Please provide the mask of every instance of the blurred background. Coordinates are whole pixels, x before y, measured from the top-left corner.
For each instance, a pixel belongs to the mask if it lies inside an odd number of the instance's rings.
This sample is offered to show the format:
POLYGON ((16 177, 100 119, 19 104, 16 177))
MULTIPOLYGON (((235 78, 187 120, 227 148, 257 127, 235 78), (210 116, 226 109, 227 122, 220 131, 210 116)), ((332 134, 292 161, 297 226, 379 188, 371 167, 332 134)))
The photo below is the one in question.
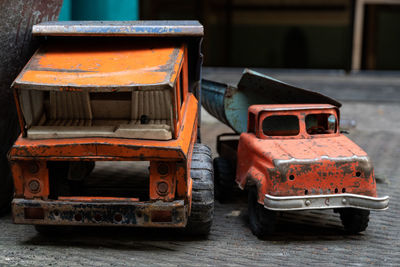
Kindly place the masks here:
POLYGON ((396 52, 400 44, 400 0, 225 0, 88 0, 84 1, 74 0, 64 0, 60 15, 60 20, 87 20, 192 19, 199 20, 205 27, 203 50, 205 57, 204 66, 279 68, 292 68, 356 70, 360 69, 375 70, 400 70, 400 53, 396 52))

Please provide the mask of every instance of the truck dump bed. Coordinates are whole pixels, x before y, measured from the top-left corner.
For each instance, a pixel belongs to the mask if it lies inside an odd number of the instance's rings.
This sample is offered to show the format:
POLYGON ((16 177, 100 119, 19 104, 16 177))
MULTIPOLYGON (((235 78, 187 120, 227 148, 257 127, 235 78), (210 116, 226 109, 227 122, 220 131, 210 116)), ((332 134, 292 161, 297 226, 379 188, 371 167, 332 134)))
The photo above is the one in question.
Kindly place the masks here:
POLYGON ((202 79, 202 105, 209 113, 222 122, 233 129, 237 133, 247 132, 247 115, 249 106, 257 104, 320 104, 325 103, 340 107, 341 103, 329 97, 323 95, 319 93, 293 86, 267 76, 248 69, 245 69, 237 87, 212 81, 202 79))

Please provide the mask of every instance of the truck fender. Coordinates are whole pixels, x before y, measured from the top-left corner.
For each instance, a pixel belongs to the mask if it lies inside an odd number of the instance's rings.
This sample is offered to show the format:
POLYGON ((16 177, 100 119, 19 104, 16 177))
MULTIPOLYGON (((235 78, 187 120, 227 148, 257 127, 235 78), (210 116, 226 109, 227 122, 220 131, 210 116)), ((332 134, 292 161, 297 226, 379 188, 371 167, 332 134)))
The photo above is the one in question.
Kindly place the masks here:
POLYGON ((264 202, 264 193, 262 192, 266 192, 267 185, 266 180, 265 174, 253 166, 248 169, 243 178, 238 177, 238 185, 242 190, 246 188, 249 188, 254 186, 257 188, 258 196, 258 202, 261 204, 265 203, 264 202))

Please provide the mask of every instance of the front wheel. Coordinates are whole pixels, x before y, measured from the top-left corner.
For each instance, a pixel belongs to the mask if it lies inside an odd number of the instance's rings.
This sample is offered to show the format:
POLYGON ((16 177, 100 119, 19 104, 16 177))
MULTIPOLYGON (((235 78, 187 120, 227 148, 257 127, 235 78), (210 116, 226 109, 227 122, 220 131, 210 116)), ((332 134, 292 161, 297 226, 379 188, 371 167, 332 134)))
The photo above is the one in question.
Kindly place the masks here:
POLYGON ((188 219, 186 230, 187 233, 193 235, 200 235, 205 236, 209 234, 211 228, 214 212, 214 195, 213 172, 213 168, 211 152, 210 148, 205 145, 196 143, 194 146, 191 165, 190 173, 192 180, 192 200, 191 213, 188 219))
POLYGON ((249 189, 248 196, 248 202, 249 222, 250 228, 253 234, 260 239, 262 239, 271 234, 275 231, 276 219, 276 212, 264 208, 264 206, 258 203, 258 193, 256 187, 249 189))
POLYGON ((370 210, 365 210, 353 208, 344 208, 338 210, 342 223, 344 227, 345 231, 351 234, 355 234, 366 230, 367 226, 368 226, 370 210))

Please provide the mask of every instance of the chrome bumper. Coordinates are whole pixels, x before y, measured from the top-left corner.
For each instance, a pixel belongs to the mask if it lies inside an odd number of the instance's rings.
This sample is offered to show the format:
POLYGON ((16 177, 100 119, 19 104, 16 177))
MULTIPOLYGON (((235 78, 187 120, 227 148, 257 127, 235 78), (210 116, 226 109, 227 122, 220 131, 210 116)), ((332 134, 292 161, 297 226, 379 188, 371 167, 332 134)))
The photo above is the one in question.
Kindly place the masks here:
POLYGON ((319 195, 301 196, 273 196, 266 194, 264 201, 264 207, 270 210, 283 211, 299 210, 322 209, 347 208, 355 208, 371 210, 384 210, 388 208, 389 196, 381 197, 380 198, 361 195, 344 193, 344 194, 319 195))

